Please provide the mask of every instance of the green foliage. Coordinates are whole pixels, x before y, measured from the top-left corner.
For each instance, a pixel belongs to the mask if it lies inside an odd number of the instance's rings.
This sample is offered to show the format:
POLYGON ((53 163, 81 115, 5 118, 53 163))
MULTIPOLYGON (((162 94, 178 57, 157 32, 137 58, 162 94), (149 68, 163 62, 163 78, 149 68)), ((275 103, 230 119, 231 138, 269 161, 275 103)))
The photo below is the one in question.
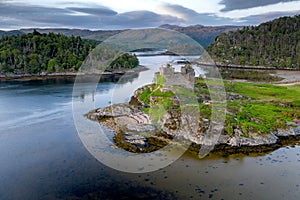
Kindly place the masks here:
MULTIPOLYGON (((225 134, 232 135, 236 134, 235 129, 241 130, 240 135, 244 137, 249 137, 254 134, 266 134, 276 130, 286 128, 286 124, 296 119, 300 119, 300 102, 299 98, 300 94, 300 86, 279 86, 268 84, 260 84, 240 82, 225 82, 224 84, 227 92, 238 96, 227 100, 227 110, 224 129, 225 134)), ((144 108, 142 109, 145 113, 150 114, 154 124, 159 120, 168 109, 181 109, 184 107, 174 107, 170 97, 174 97, 176 95, 169 91, 161 92, 158 85, 153 85, 146 89, 138 96, 140 100, 146 104, 151 104, 150 99, 155 99, 155 104, 148 108, 144 108)), ((196 79, 195 86, 195 92, 199 105, 199 114, 202 119, 211 119, 212 110, 211 112, 212 106, 216 107, 220 105, 217 101, 210 104, 204 104, 203 100, 209 100, 209 93, 205 82, 218 85, 219 83, 209 80, 205 81, 200 79, 196 79)), ((184 96, 188 99, 193 96, 192 92, 179 87, 176 91, 177 97, 184 96)), ((192 101, 185 104, 194 103, 193 98, 191 98, 192 101)))
POLYGON ((232 134, 232 129, 237 128, 241 129, 245 137, 250 132, 259 134, 268 133, 277 129, 286 127, 286 122, 290 122, 294 119, 300 119, 300 105, 299 101, 300 91, 300 86, 288 86, 290 87, 277 86, 269 84, 256 84, 236 82, 232 84, 226 84, 227 90, 253 98, 255 100, 243 100, 227 101, 227 109, 231 114, 226 114, 226 125, 225 132, 228 134, 232 134))
POLYGON ((142 109, 145 113, 149 114, 153 123, 153 124, 157 125, 158 121, 162 118, 166 111, 172 108, 173 108, 173 102, 171 98, 175 96, 171 91, 166 91, 162 92, 159 87, 158 85, 153 84, 151 89, 149 88, 145 89, 142 93, 138 95, 138 98, 145 104, 150 105, 150 108, 142 108, 142 109), (150 101, 150 97, 154 98, 156 99, 151 102, 150 101))
POLYGON ((232 91, 239 94, 263 101, 275 101, 286 102, 290 102, 299 101, 300 91, 296 91, 299 89, 299 86, 288 87, 272 85, 270 84, 255 84, 239 82, 233 83, 232 90, 232 91))
POLYGON ((160 74, 156 74, 156 84, 162 87, 164 84, 166 80, 165 77, 160 74))
POLYGON ((223 68, 219 70, 223 79, 240 79, 252 81, 259 81, 266 82, 279 81, 283 79, 270 74, 270 71, 258 70, 239 69, 227 69, 223 68))
POLYGON ((172 98, 174 95, 174 93, 170 91, 167 91, 163 92, 156 86, 158 85, 152 85, 152 89, 148 88, 144 90, 141 94, 138 95, 138 97, 143 103, 148 104, 150 103, 150 97, 160 97, 164 100, 162 101, 169 101, 171 96, 172 98))
POLYGON ((56 34, 52 33, 46 34, 41 34, 34 30, 33 33, 26 34, 15 36, 3 36, 0 42, 0 73, 4 73, 26 74, 24 73, 35 74, 45 72, 49 73, 56 72, 72 72, 77 71, 84 59, 95 46, 95 43, 87 40, 83 40, 79 37, 73 37, 75 36, 68 37, 61 34, 56 34))
POLYGON ((206 105, 201 103, 199 105, 199 109, 200 117, 202 118, 209 119, 211 115, 211 107, 210 105, 206 105))
POLYGON ((162 103, 158 103, 158 104, 154 106, 149 109, 149 114, 151 118, 153 124, 157 126, 159 121, 163 118, 163 116, 168 108, 165 107, 162 103))
POLYGON ((150 89, 148 88, 142 92, 138 97, 143 103, 148 104, 150 103, 150 94, 152 93, 150 89))
MULTIPOLYGON (((228 116, 226 122, 228 126, 234 128, 240 127, 243 133, 247 134, 248 132, 257 133, 268 133, 275 130, 279 128, 285 128, 286 122, 292 121, 295 118, 300 116, 300 112, 299 108, 293 108, 288 106, 286 107, 281 107, 279 103, 255 102, 229 102, 228 104, 229 110, 234 108, 238 111, 235 113, 236 117, 228 116)), ((232 133, 231 129, 227 128, 224 130, 228 133, 232 133)))
POLYGON ((170 92, 172 91, 161 92, 161 90, 157 89, 158 90, 154 90, 151 94, 151 96, 160 97, 166 98, 174 96, 174 93, 170 92))
POLYGON ((292 17, 283 17, 260 25, 256 27, 245 27, 234 32, 224 33, 218 36, 213 44, 208 47, 208 51, 215 61, 230 65, 230 64, 245 65, 257 65, 275 67, 279 69, 289 68, 300 69, 300 15, 292 17))
POLYGON ((111 71, 123 69, 132 69, 138 66, 139 65, 139 61, 136 55, 131 55, 127 53, 124 53, 112 62, 106 71, 111 71))

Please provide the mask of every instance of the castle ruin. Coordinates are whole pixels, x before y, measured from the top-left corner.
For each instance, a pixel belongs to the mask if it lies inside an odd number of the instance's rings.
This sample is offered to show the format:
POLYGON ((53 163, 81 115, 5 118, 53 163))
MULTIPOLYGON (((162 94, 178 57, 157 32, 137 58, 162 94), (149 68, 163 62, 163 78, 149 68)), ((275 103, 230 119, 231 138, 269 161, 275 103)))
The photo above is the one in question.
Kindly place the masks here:
POLYGON ((185 86, 186 87, 192 89, 194 88, 195 75, 195 71, 194 70, 190 64, 186 64, 186 65, 181 67, 181 71, 179 72, 175 72, 175 70, 170 63, 165 66, 162 66, 160 69, 160 75, 164 77, 165 79, 164 87, 172 86, 177 85, 185 86))

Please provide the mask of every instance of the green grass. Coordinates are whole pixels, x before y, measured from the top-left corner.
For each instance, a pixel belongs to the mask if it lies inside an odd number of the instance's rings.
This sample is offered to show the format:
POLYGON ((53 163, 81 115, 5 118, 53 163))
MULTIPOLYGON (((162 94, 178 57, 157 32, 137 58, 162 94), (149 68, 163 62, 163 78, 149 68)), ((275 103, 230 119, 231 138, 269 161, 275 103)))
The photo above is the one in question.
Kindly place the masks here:
POLYGON ((163 92, 160 90, 160 86, 156 84, 157 85, 152 85, 152 86, 151 90, 150 88, 145 89, 142 93, 138 95, 138 98, 144 103, 151 106, 146 108, 141 108, 143 112, 150 115, 152 121, 154 125, 157 125, 157 122, 162 118, 166 111, 172 108, 173 104, 171 97, 175 96, 174 92, 169 91, 163 92), (151 102, 150 101, 150 97, 157 97, 151 102), (152 104, 154 103, 154 105, 150 105, 152 103, 152 104))
POLYGON ((150 103, 150 99, 149 98, 152 92, 148 87, 147 89, 142 92, 142 93, 138 95, 138 97, 143 103, 148 104, 150 103))
POLYGON ((168 98, 174 96, 174 93, 170 91, 165 92, 161 92, 160 89, 157 89, 155 90, 149 95, 157 97, 168 98))
POLYGON ((277 86, 269 84, 255 84, 249 83, 237 82, 232 85, 232 91, 239 94, 253 98, 258 100, 269 101, 274 101, 291 102, 299 100, 300 95, 300 91, 299 86, 277 86))
POLYGON ((159 104, 157 105, 156 105, 149 110, 149 114, 153 124, 157 126, 159 121, 161 120, 166 111, 166 110, 163 105, 159 104))
POLYGON ((156 74, 156 84, 160 86, 163 86, 166 80, 165 77, 159 74, 156 74))
POLYGON ((211 115, 211 107, 210 105, 200 104, 199 105, 199 113, 201 118, 204 118, 209 119, 211 115))
POLYGON ((297 109, 290 107, 282 107, 275 103, 270 103, 248 102, 229 102, 228 105, 228 110, 236 110, 235 115, 237 116, 226 115, 226 124, 233 128, 237 128, 237 127, 241 128, 243 133, 247 134, 248 132, 257 133, 268 133, 275 130, 279 128, 285 128, 285 123, 291 121, 295 118, 299 117, 300 112, 299 108, 297 109))
MULTIPOLYGON (((224 84, 226 91, 242 95, 242 96, 251 98, 251 101, 248 98, 236 99, 232 101, 227 101, 227 111, 225 123, 225 134, 234 135, 234 129, 240 129, 243 137, 249 137, 253 134, 261 134, 263 135, 277 129, 282 129, 286 128, 286 123, 300 118, 300 86, 278 86, 270 84, 262 84, 239 82, 229 82, 225 81, 224 84)), ((195 100, 197 96, 203 96, 209 100, 209 92, 205 81, 200 79, 196 79, 195 86, 195 91, 179 87, 173 88, 174 93, 169 91, 165 92, 161 92, 158 85, 153 85, 153 93, 150 89, 146 89, 139 97, 144 103, 149 104, 150 102, 150 97, 158 97, 156 100, 156 105, 150 108, 143 108, 143 111, 150 114, 154 122, 156 122, 162 117, 166 110, 172 108, 172 101, 170 97, 177 95, 181 100, 184 99, 184 104, 199 104, 199 114, 201 118, 210 119, 212 105, 206 105, 202 103, 202 101, 195 100)), ((212 80, 208 82, 212 86, 219 86, 223 85, 216 81, 212 80)), ((215 102, 213 105, 218 106, 215 102)))
POLYGON ((219 71, 223 79, 240 79, 252 81, 256 81, 267 82, 278 81, 282 80, 282 78, 274 76, 273 76, 269 73, 273 73, 273 71, 254 70, 240 69, 229 69, 221 68, 220 71, 219 71))
POLYGON ((141 94, 138 95, 138 97, 143 103, 148 104, 150 103, 150 99, 151 95, 153 97, 157 97, 168 98, 174 96, 174 93, 170 91, 165 92, 161 92, 160 87, 161 86, 153 84, 152 87, 152 89, 148 88, 144 90, 141 94))
POLYGON ((226 86, 229 91, 240 94, 254 99, 250 101, 248 100, 227 102, 227 110, 236 115, 236 116, 227 115, 226 120, 227 126, 225 130, 228 134, 232 134, 232 128, 239 127, 246 136, 248 132, 257 133, 268 133, 277 129, 286 128, 286 123, 300 118, 300 86, 278 86, 267 84, 257 84, 236 82, 231 85, 227 83, 226 86))

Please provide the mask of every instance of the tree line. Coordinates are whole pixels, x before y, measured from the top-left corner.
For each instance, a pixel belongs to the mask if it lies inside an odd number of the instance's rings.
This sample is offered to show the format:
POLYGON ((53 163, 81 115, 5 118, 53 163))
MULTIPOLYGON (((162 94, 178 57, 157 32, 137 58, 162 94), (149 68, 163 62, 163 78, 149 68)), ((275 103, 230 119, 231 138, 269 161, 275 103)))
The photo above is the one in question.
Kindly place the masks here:
MULTIPOLYGON (((73 36, 68 37, 64 35, 52 33, 42 34, 35 30, 31 33, 14 36, 3 36, 0 40, 0 74, 38 74, 43 73, 66 72, 77 72, 88 55, 96 46, 97 42, 90 40, 85 40, 78 36, 77 37, 73 36)), ((139 62, 136 56, 125 53, 111 63, 107 68, 107 70, 125 69, 130 69, 139 65, 139 62)))
POLYGON ((207 49, 210 54, 215 61, 227 65, 233 64, 244 65, 266 66, 275 67, 279 69, 291 68, 296 69, 300 69, 300 15, 292 17, 284 17, 268 22, 262 24, 258 26, 248 26, 233 32, 220 34, 211 45, 207 49))

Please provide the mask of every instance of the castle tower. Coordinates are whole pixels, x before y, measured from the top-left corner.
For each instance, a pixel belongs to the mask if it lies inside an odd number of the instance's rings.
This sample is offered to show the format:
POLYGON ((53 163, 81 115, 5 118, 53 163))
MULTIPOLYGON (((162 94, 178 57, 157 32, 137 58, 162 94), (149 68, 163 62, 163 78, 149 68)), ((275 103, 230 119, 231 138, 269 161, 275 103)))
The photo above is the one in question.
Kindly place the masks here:
POLYGON ((194 83, 195 79, 195 72, 193 68, 192 68, 190 64, 186 64, 185 66, 181 67, 181 74, 189 81, 193 83, 194 83))

